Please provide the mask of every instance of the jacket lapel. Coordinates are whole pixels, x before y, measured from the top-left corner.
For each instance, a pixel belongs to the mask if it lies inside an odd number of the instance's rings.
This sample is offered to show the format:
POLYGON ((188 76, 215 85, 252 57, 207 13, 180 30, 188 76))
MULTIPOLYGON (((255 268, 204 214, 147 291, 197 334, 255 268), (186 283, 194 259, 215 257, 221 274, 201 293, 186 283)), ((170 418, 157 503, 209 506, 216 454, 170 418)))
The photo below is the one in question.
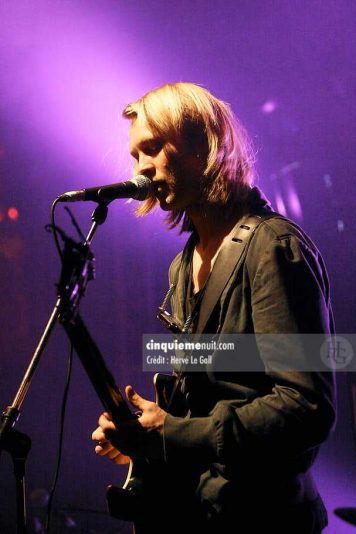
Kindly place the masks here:
POLYGON ((174 315, 184 324, 186 320, 186 301, 188 289, 190 264, 192 251, 197 241, 197 235, 192 234, 185 245, 179 267, 178 274, 175 279, 176 287, 174 295, 174 315))
POLYGON ((219 253, 214 265, 213 269, 208 279, 204 295, 201 304, 198 322, 196 330, 196 335, 200 335, 204 330, 209 319, 229 279, 241 261, 243 256, 243 252, 247 249, 247 245, 255 229, 262 220, 259 216, 246 215, 238 221, 233 230, 232 236, 229 242, 225 244, 219 253))

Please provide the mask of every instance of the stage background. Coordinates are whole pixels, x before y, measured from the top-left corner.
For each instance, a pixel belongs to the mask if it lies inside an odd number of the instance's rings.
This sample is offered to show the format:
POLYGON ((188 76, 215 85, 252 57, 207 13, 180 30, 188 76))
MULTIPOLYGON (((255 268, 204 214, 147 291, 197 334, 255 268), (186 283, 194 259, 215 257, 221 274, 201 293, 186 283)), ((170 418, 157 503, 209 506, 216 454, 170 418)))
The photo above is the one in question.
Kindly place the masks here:
MULTIPOLYGON (((275 207, 302 225, 318 245, 329 268, 338 333, 355 332, 355 170, 355 65, 356 61, 355 2, 348 0, 183 0, 166 3, 162 0, 47 0, 2 0, 0 6, 0 337, 0 409, 10 404, 53 307, 60 266, 51 235, 45 231, 53 198, 64 191, 123 180, 131 177, 131 162, 127 155, 127 123, 119 117, 124 105, 164 82, 189 81, 201 84, 230 104, 250 133, 257 153, 258 183, 275 207)), ((133 204, 119 201, 111 204, 108 219, 95 238, 96 279, 90 286, 80 309, 120 387, 131 382, 142 395, 153 399, 152 375, 142 372, 141 333, 162 331, 154 316, 167 288, 167 267, 186 239, 166 229, 159 211, 143 219, 134 218, 133 204)), ((62 465, 54 506, 53 532, 127 532, 127 526, 105 516, 105 486, 110 482, 119 484, 125 479, 125 471, 94 455, 90 437, 102 408, 79 363, 75 360, 67 413, 62 465)), ((32 532, 41 532, 45 494, 50 488, 56 462, 60 410, 69 345, 63 331, 58 325, 36 372, 17 427, 32 437, 32 449, 28 462, 28 502, 32 532)), ((355 529, 335 516, 333 510, 340 506, 355 506, 355 446, 350 383, 354 378, 347 373, 338 373, 338 426, 323 448, 313 469, 331 518, 325 534, 349 534, 355 529)), ((10 456, 3 453, 0 459, 0 532, 15 533, 15 495, 10 456)), ((84 232, 88 230, 93 203, 71 206, 84 232)), ((58 209, 58 223, 76 237, 63 206, 58 209)))

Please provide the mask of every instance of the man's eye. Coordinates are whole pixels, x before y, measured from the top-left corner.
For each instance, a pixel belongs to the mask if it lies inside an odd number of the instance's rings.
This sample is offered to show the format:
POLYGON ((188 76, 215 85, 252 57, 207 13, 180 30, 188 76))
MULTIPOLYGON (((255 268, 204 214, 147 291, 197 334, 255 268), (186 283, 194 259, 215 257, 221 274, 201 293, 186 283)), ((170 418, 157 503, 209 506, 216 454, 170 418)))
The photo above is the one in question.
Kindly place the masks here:
POLYGON ((158 153, 161 149, 162 148, 162 144, 160 143, 153 143, 149 145, 148 144, 145 148, 145 151, 147 155, 154 155, 158 153))

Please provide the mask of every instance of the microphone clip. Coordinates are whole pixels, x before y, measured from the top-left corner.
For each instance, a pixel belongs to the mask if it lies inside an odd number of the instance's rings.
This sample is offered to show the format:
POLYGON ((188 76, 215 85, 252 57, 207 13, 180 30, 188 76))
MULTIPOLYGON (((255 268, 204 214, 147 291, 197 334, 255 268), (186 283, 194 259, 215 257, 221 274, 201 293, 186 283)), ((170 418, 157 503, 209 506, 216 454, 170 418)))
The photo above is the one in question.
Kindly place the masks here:
POLYGON ((47 225, 46 228, 49 231, 54 231, 58 233, 64 243, 62 254, 62 265, 60 279, 56 285, 57 289, 57 295, 62 300, 60 318, 68 320, 72 318, 79 306, 80 300, 84 296, 88 282, 95 279, 95 257, 88 243, 86 242, 77 242, 67 235, 59 226, 47 225))
POLYGON ((62 297, 63 305, 63 309, 61 315, 62 320, 65 312, 66 320, 75 313, 79 306, 79 302, 85 293, 88 282, 95 279, 95 257, 88 244, 84 243, 76 243, 71 239, 66 239, 64 243, 63 256, 63 260, 60 278, 57 288, 58 296, 62 297))

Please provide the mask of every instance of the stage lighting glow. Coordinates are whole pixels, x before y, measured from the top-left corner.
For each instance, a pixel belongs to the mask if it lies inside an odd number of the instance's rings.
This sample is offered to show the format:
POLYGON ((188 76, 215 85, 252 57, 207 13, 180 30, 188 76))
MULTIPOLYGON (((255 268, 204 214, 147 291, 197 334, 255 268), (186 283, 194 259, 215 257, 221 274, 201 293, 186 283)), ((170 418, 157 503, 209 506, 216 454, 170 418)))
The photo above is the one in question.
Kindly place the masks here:
POLYGON ((332 179, 330 175, 329 174, 325 174, 323 177, 324 183, 326 187, 327 188, 331 188, 332 186, 332 179))
POLYGON ((275 200, 277 211, 278 212, 282 215, 285 216, 287 216, 287 212, 286 207, 281 195, 277 193, 275 196, 275 200))
POLYGON ((345 228, 345 225, 343 220, 338 220, 337 223, 337 227, 339 232, 343 232, 345 228))
POLYGON ((10 207, 8 210, 7 215, 8 213, 8 218, 13 221, 14 221, 18 220, 19 216, 19 211, 14 207, 10 207))
POLYGON ((297 220, 301 220, 303 217, 302 209, 298 194, 293 185, 292 187, 292 184, 289 188, 288 195, 288 204, 293 217, 297 219, 297 220))
POLYGON ((112 20, 94 3, 52 2, 42 1, 37 9, 37 2, 9 5, 2 21, 4 29, 0 50, 0 62, 4 62, 2 82, 3 100, 8 120, 16 121, 31 128, 31 132, 49 145, 53 153, 57 153, 63 158, 67 154, 76 159, 81 168, 86 167, 94 174, 94 168, 103 176, 103 170, 109 174, 117 170, 119 145, 126 136, 126 121, 119 119, 121 111, 128 103, 149 89, 152 77, 143 57, 138 55, 139 46, 127 29, 127 20, 117 27, 117 20, 112 20), (21 89, 15 89, 19 75, 21 80, 21 89))
POLYGON ((276 101, 274 100, 266 100, 262 106, 261 105, 261 109, 262 113, 266 114, 270 114, 274 112, 277 108, 278 106, 276 101))

